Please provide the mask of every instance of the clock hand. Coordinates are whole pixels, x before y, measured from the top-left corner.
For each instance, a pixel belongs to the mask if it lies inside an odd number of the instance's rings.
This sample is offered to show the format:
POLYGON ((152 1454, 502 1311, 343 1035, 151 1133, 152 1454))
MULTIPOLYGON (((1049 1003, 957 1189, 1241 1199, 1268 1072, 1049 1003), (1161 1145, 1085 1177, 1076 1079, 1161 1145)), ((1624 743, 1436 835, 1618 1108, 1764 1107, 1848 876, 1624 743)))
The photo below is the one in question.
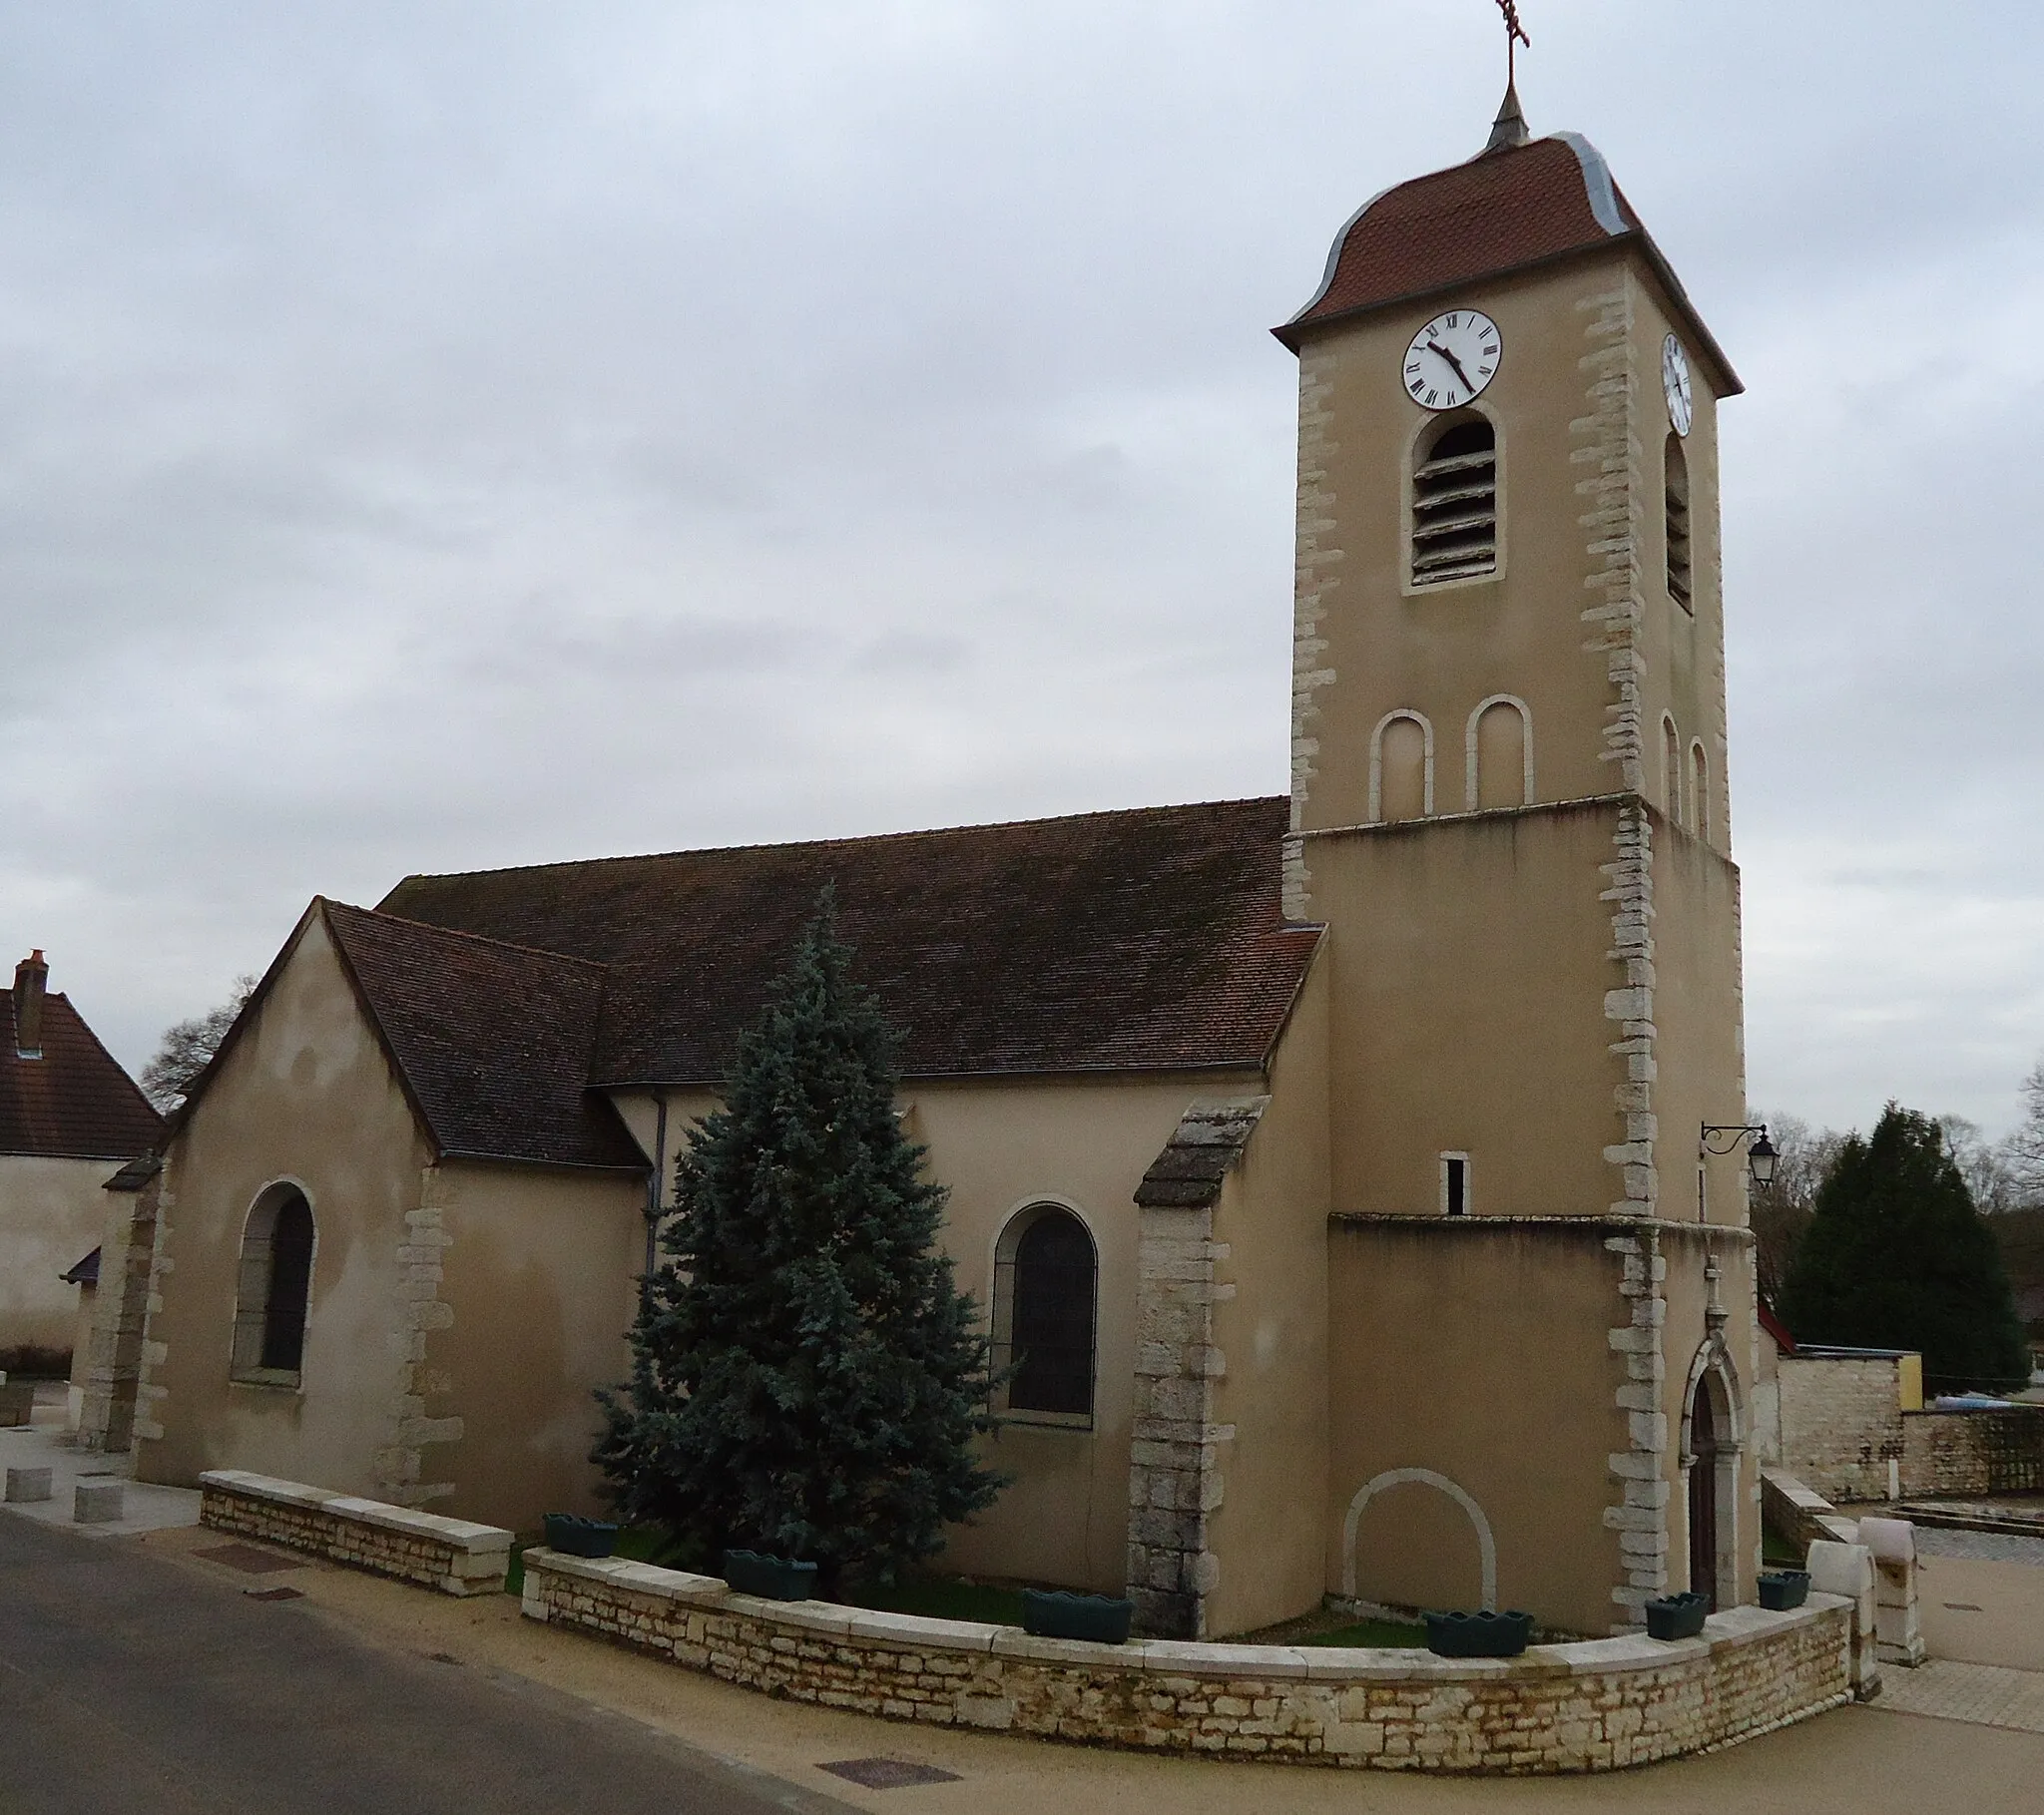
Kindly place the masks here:
POLYGON ((1456 356, 1450 351, 1436 342, 1429 340, 1428 350, 1434 352, 1446 361, 1454 371, 1464 386, 1473 392, 1476 388, 1456 356))

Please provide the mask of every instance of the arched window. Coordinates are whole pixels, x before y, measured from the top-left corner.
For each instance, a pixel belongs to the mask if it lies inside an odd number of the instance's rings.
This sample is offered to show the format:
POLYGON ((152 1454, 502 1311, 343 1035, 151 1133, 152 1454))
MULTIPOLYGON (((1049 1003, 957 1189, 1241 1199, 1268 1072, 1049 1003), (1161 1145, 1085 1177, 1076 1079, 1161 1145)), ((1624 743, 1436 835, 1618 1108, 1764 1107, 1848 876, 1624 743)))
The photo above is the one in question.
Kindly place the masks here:
POLYGON ((272 1185, 259 1196, 248 1219, 241 1256, 232 1373, 236 1379, 263 1384, 295 1386, 299 1384, 315 1237, 313 1213, 302 1191, 290 1184, 272 1185))
POLYGON ((1524 702, 1511 695, 1495 695, 1481 702, 1470 716, 1465 737, 1465 791, 1468 810, 1529 805, 1533 799, 1533 772, 1530 715, 1524 702))
POLYGON ((1662 722, 1662 786, 1664 809, 1670 822, 1676 824, 1684 823, 1682 790, 1683 786, 1681 742, 1678 729, 1672 716, 1664 714, 1662 722))
POLYGON ((1495 432, 1490 422, 1479 415, 1453 420, 1433 433, 1416 456, 1413 476, 1411 522, 1411 581, 1416 587, 1494 573, 1497 567, 1497 466, 1495 432))
POLYGON ((1371 822, 1397 821, 1430 815, 1433 811, 1433 737, 1430 722, 1417 712, 1401 710, 1392 712, 1379 722, 1372 736, 1369 813, 1371 822))
POLYGON ((1060 1205, 1035 1204, 1018 1213, 1003 1232, 996 1253, 995 1304, 995 1363, 1010 1372, 1003 1396, 1006 1412, 1090 1422, 1093 1410, 1098 1266, 1092 1236, 1080 1218, 1060 1205))
POLYGON ((1689 481, 1686 460, 1679 437, 1671 433, 1666 442, 1664 466, 1664 486, 1666 529, 1666 572, 1669 594, 1685 611, 1693 611, 1691 511, 1689 481))
POLYGON ((1712 829, 1711 794, 1708 759, 1703 743, 1697 739, 1691 745, 1691 769, 1690 802, 1692 827, 1700 837, 1709 840, 1712 829))

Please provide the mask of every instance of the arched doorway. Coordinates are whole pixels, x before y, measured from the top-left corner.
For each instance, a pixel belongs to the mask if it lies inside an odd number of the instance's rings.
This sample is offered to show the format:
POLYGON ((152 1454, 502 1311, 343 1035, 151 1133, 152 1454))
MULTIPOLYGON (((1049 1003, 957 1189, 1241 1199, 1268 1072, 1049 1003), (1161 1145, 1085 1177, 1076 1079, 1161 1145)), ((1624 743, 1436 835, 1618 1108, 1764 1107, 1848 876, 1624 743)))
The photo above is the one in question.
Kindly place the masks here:
POLYGON ((1719 1434, 1708 1373, 1697 1381, 1691 1407, 1691 1462, 1688 1474, 1690 1588, 1705 1594, 1713 1611, 1717 1609, 1719 1434))

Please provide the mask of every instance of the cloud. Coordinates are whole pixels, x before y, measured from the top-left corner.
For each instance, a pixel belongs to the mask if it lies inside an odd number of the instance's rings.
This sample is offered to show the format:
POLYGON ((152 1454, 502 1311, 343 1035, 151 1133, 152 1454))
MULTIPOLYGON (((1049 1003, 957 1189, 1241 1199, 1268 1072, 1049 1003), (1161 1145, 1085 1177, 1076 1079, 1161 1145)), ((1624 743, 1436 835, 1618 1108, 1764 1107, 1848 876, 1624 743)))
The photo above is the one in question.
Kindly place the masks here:
MULTIPOLYGON (((175 8, 13 8, 0 17, 0 215, 11 270, 0 304, 1 927, 35 945, 126 1061, 265 959, 313 890, 373 901, 403 872, 1282 790, 1286 777, 1294 367, 1265 331, 1310 293, 1332 231, 1375 189, 1473 152, 1498 98, 1494 21, 1423 0, 995 5, 992 0, 791 0, 788 5, 323 0, 271 11, 194 0, 175 8)), ((1578 127, 1600 143, 1752 387, 1724 416, 1735 832, 1745 869, 1751 1090, 1822 1122, 1865 1121, 1888 1094, 2003 1123, 2040 1033, 2037 614, 2026 543, 2044 361, 2026 327, 2044 304, 2027 89, 2044 37, 2028 10, 1727 4, 1705 10, 1552 0, 1521 73, 1535 128, 1578 127)))

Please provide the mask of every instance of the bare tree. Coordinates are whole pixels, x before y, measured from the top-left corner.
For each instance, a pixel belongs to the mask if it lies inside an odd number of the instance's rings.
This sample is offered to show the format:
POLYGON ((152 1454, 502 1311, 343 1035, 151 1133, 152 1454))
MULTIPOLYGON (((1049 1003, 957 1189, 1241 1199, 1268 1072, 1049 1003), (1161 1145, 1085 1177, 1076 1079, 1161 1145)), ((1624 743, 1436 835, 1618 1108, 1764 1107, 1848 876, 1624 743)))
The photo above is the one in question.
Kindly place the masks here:
POLYGON ((236 979, 230 999, 203 1015, 176 1023, 164 1033, 157 1051, 142 1070, 139 1086, 158 1111, 167 1115, 182 1105, 188 1086, 211 1060, 258 982, 256 976, 245 974, 236 979))
POLYGON ((1765 1119, 1778 1155, 1773 1181, 1766 1187, 1755 1187, 1749 1200, 1756 1239, 1756 1263, 1761 1293, 1771 1304, 1778 1298, 1796 1249, 1813 1216, 1816 1193, 1846 1136, 1828 1129, 1813 1129, 1799 1117, 1778 1112, 1765 1119))
POLYGON ((2024 1118, 1999 1145, 1998 1153, 2012 1197, 2008 1207, 2044 1207, 2044 1059, 2031 1069, 2021 1088, 2025 1106, 2024 1118))
POLYGON ((1949 1152, 1964 1177, 1978 1209, 1985 1213, 1997 1213, 2017 1207, 2023 1195, 2009 1156, 2008 1141, 1991 1142, 1977 1124, 1955 1114, 1937 1118, 1949 1152))

